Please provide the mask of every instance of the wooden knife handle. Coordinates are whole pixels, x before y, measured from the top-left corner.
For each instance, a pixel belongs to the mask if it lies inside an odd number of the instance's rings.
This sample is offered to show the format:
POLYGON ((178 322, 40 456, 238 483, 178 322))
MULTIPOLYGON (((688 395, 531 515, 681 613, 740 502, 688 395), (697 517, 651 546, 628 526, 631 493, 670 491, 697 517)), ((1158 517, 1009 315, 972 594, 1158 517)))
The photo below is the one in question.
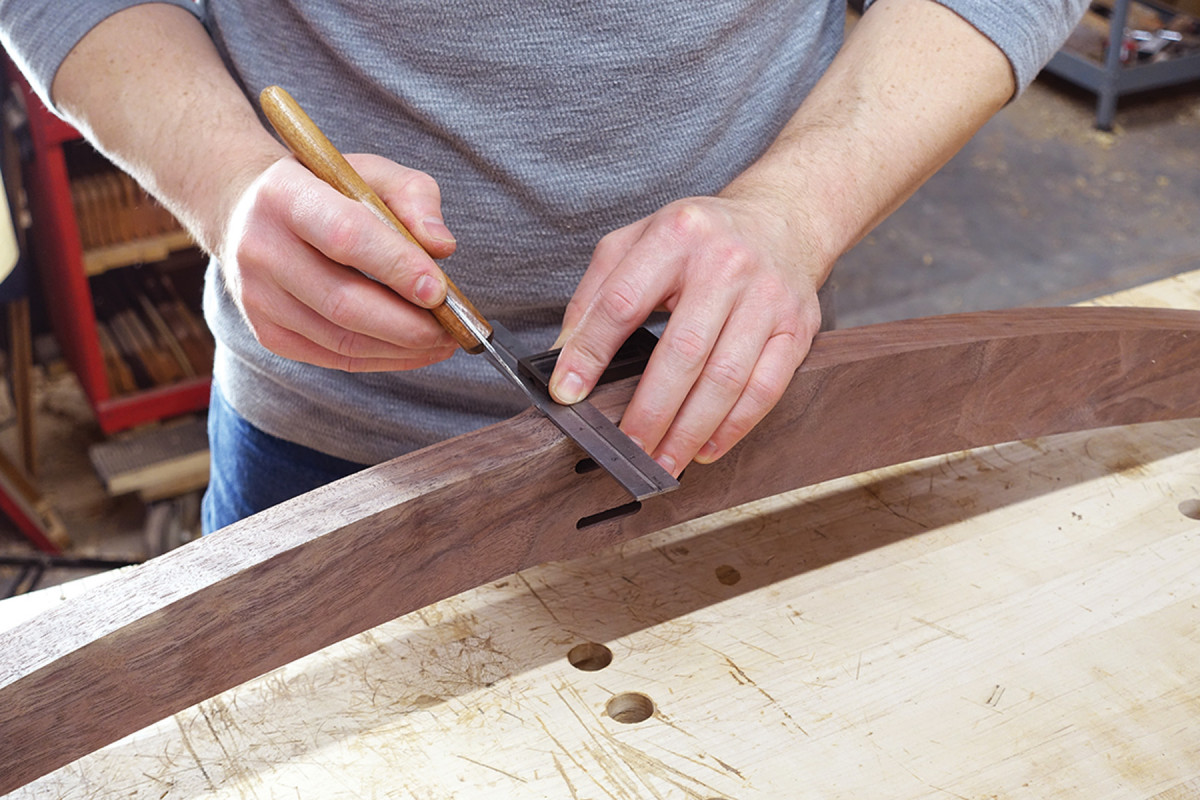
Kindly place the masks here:
MULTIPOLYGON (((383 221, 418 246, 421 245, 383 201, 354 169, 293 98, 280 86, 269 86, 260 93, 260 103, 269 121, 300 162, 317 176, 347 196, 365 204, 383 221)), ((471 317, 470 324, 486 338, 492 335, 491 326, 447 276, 447 300, 431 310, 437 320, 468 353, 480 353, 484 348, 476 335, 451 307, 456 305, 460 313, 471 317)))

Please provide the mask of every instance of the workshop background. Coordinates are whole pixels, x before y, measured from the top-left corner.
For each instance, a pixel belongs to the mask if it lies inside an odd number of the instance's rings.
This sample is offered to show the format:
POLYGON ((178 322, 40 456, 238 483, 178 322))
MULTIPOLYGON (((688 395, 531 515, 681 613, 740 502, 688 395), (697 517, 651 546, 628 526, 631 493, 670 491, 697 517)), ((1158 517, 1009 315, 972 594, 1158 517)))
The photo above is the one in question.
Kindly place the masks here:
MULTIPOLYGON (((171 219, 43 109, 22 106, 19 87, 4 108, 7 135, 3 168, 21 243, 15 272, 0 288, 5 307, 3 384, 0 397, 0 597, 79 577, 107 566, 143 560, 195 536, 207 458, 203 436, 203 413, 212 343, 198 315, 203 260, 171 219)), ((1200 0, 1098 1, 1046 73, 986 126, 939 174, 841 260, 835 272, 837 327, 969 310, 1068 304, 1200 267, 1200 0)))

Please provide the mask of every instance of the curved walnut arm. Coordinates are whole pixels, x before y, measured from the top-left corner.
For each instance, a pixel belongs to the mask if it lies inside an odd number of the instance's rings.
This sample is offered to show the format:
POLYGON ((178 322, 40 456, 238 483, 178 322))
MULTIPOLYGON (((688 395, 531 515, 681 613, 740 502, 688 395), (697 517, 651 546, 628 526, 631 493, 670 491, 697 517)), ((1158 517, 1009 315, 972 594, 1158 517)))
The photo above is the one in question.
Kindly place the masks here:
MULTIPOLYGON (((624 502, 623 492, 603 473, 576 474, 577 449, 534 412, 389 462, 328 486, 167 554, 0 637, 0 793, 4 793, 152 722, 325 646, 453 594, 545 561, 570 558, 686 520, 819 481, 912 459, 1028 437, 1154 420, 1200 416, 1200 312, 1139 309, 1058 309, 991 312, 894 323, 822 334, 779 405, 745 441, 714 466, 690 466, 679 491, 651 500, 637 513, 578 529, 577 523, 624 502)), ((611 410, 623 407, 633 388, 627 383, 604 388, 593 400, 611 410)))

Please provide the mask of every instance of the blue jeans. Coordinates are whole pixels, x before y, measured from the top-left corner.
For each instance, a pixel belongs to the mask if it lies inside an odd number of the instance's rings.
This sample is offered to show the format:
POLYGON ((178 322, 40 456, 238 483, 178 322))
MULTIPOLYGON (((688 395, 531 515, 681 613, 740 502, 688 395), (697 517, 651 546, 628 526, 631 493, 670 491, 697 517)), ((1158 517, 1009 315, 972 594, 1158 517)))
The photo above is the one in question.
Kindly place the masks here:
POLYGON ((209 485, 202 502, 202 530, 206 534, 315 488, 362 470, 366 466, 328 455, 287 441, 261 431, 242 418, 226 401, 214 381, 212 388, 207 422, 211 460, 209 485))

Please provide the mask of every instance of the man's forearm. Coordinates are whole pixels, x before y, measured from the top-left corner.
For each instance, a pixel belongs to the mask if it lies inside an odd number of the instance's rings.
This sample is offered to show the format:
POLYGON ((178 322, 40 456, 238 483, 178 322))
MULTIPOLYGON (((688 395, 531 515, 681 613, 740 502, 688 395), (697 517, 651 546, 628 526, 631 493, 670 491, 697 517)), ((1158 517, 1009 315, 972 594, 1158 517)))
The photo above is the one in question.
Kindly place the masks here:
POLYGON ((196 18, 181 8, 162 4, 146 4, 124 10, 99 24, 72 50, 57 73, 52 88, 53 101, 76 127, 112 160, 139 180, 191 229, 201 245, 213 253, 219 246, 233 205, 247 184, 286 152, 264 128, 225 67, 206 31, 196 18))
POLYGON ((760 196, 784 211, 803 252, 811 253, 825 270, 952 156, 1014 94, 1015 84, 1010 64, 999 48, 955 13, 930 0, 878 0, 854 27, 840 54, 766 154, 721 193, 729 197, 760 196))

